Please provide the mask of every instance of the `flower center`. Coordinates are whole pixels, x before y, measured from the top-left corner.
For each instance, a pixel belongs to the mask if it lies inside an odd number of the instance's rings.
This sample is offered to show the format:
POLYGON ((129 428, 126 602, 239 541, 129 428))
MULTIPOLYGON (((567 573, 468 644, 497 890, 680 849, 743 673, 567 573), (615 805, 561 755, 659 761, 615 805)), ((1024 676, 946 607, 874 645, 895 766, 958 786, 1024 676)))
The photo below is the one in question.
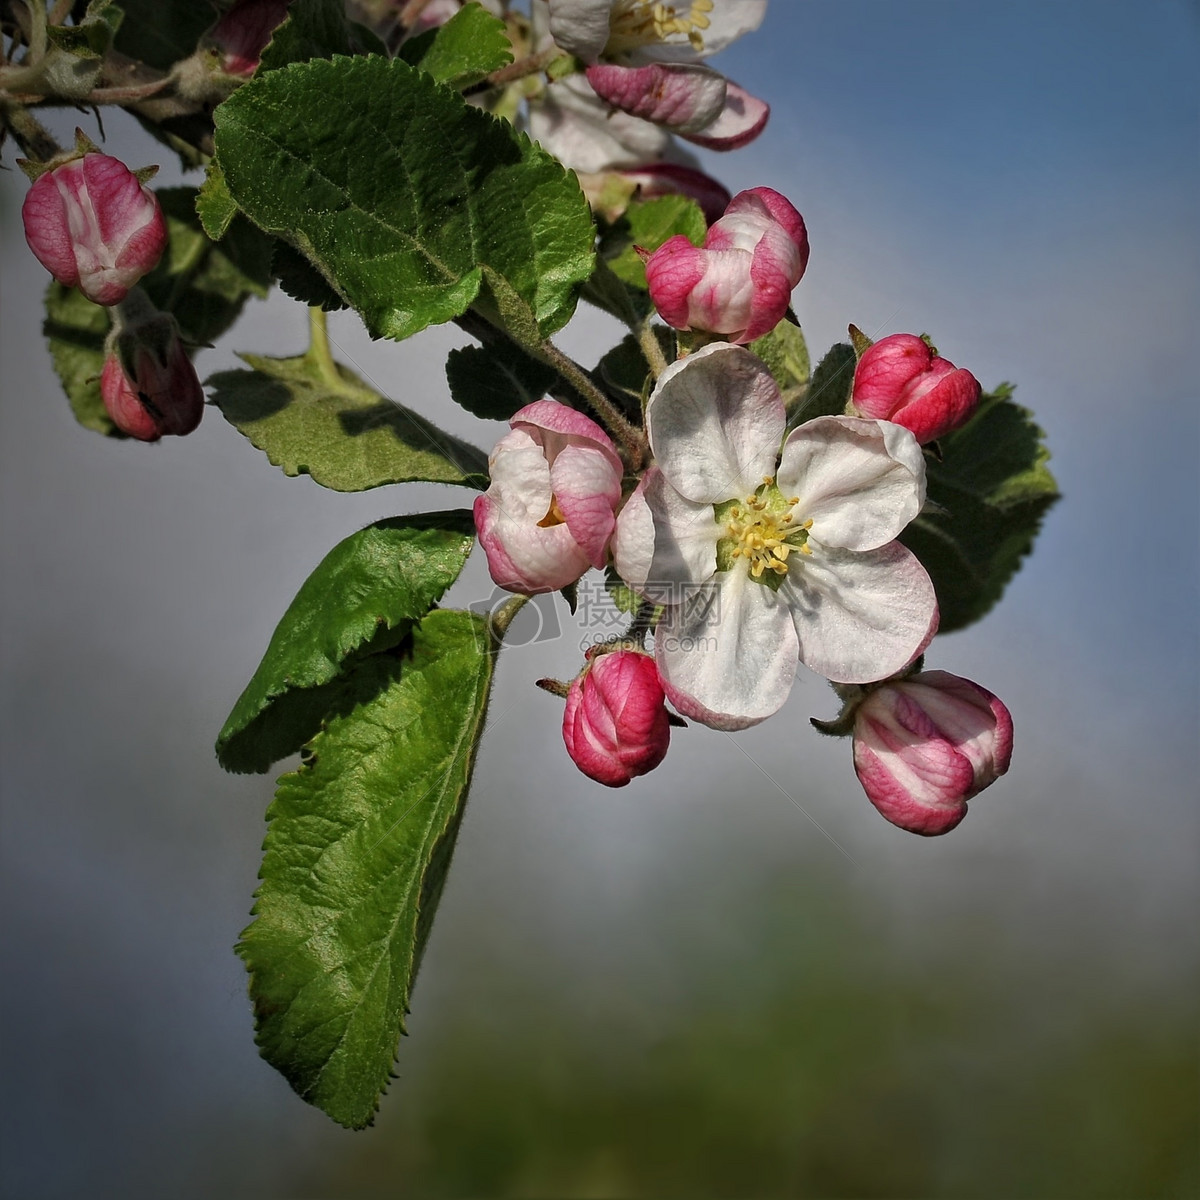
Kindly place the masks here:
POLYGON ((773 477, 764 477, 764 486, 743 501, 736 501, 722 514, 726 522, 727 538, 725 542, 729 564, 738 558, 747 559, 752 579, 777 583, 788 573, 788 558, 794 549, 805 555, 813 553, 806 542, 813 520, 798 522, 792 510, 799 501, 798 497, 784 498, 775 485, 773 477))
POLYGON ((713 9, 715 0, 693 0, 689 3, 664 3, 651 0, 617 0, 610 15, 610 39, 606 48, 609 53, 623 53, 648 44, 665 42, 681 36, 686 37, 694 50, 699 53, 703 50, 703 32, 711 25, 708 15, 713 9))
POLYGON ((552 528, 565 523, 566 519, 560 507, 556 496, 552 494, 550 505, 548 510, 545 516, 537 522, 537 526, 545 528, 552 528))

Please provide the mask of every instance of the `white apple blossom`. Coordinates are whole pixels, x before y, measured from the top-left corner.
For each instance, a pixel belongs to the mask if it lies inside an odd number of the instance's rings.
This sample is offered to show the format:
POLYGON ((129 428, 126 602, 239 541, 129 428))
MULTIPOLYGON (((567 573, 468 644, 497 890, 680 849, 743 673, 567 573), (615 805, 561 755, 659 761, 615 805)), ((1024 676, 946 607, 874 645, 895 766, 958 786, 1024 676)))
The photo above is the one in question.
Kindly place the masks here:
POLYGON ((681 713, 716 728, 737 729, 757 723, 778 710, 787 698, 798 661, 835 682, 860 683, 889 677, 915 659, 937 631, 937 605, 930 577, 915 556, 895 539, 925 503, 925 473, 922 452, 911 432, 889 422, 848 417, 818 417, 785 436, 786 415, 778 387, 764 364, 743 347, 718 342, 671 366, 662 374, 646 408, 647 431, 656 462, 620 513, 612 547, 617 568, 627 583, 666 610, 655 632, 656 659, 668 696, 681 713))

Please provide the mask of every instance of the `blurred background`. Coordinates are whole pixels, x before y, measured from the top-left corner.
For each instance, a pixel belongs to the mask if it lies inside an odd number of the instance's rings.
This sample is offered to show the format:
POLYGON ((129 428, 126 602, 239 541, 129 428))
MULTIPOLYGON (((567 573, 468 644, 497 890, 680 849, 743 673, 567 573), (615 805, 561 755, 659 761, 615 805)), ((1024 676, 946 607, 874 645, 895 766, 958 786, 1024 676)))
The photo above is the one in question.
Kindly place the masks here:
MULTIPOLYGON (((8 1197, 425 1196, 1185 1197, 1200 1194, 1197 1148, 1198 417, 1195 353, 1200 257, 1200 13, 1185 1, 775 0, 763 28, 717 62, 774 105, 767 133, 749 149, 707 163, 733 189, 767 183, 805 213, 814 252, 795 305, 817 355, 854 322, 871 334, 929 331, 944 354, 991 386, 1010 378, 1047 431, 1064 497, 1001 606, 981 625, 934 642, 928 664, 975 678, 1007 701, 1017 725, 1014 766, 947 839, 921 840, 888 826, 869 806, 852 774, 849 743, 817 738, 806 719, 834 712, 833 694, 809 675, 773 721, 737 736, 682 730, 658 772, 614 793, 579 776, 560 745, 560 703, 531 686, 537 676, 574 673, 584 632, 560 607, 561 637, 506 650, 462 836, 418 985, 393 1084, 373 1130, 349 1134, 301 1102, 255 1052, 244 971, 230 949, 247 920, 272 781, 221 773, 211 743, 299 584, 338 538, 385 514, 470 503, 469 494, 411 486, 346 497, 279 473, 212 410, 194 436, 153 446, 106 441, 74 424, 39 335, 45 274, 24 247, 19 216, 24 177, 1 171, 3 402, 0 408, 3 952, 1 1189, 8 1197)), ((450 405, 441 368, 456 332, 432 329, 406 344, 370 343, 353 315, 330 320, 339 355, 389 394, 486 448, 499 434, 450 405)), ((305 345, 304 309, 276 294, 198 360, 202 376, 234 364, 236 349, 289 355, 305 345)), ((111 152, 180 173, 129 121, 105 115, 111 152)), ((563 342, 590 365, 616 331, 588 312, 563 342)), ((450 599, 466 605, 492 590, 476 557, 450 599)))

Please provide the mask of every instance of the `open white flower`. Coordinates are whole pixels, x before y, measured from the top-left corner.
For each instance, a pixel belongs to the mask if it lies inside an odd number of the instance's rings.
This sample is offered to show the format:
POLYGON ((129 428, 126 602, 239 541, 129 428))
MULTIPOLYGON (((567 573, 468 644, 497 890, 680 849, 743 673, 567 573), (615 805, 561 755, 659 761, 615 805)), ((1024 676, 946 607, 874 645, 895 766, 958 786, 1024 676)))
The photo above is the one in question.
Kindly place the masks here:
POLYGON ((655 632, 655 654, 667 694, 681 713, 716 728, 737 729, 757 723, 778 710, 787 698, 798 661, 835 682, 863 683, 891 676, 912 661, 937 631, 937 605, 930 577, 915 556, 894 539, 921 510, 926 492, 921 448, 910 432, 890 422, 847 417, 821 417, 803 424, 784 439, 786 415, 778 387, 764 364, 743 347, 720 343, 706 347, 664 371, 646 408, 647 430, 657 465, 648 472, 619 515, 613 550, 617 569, 627 583, 666 610, 655 632))
POLYGON ((765 14, 768 0, 611 0, 548 0, 550 32, 560 48, 590 64, 604 56, 634 62, 694 62, 720 51, 742 35, 758 28, 765 14))

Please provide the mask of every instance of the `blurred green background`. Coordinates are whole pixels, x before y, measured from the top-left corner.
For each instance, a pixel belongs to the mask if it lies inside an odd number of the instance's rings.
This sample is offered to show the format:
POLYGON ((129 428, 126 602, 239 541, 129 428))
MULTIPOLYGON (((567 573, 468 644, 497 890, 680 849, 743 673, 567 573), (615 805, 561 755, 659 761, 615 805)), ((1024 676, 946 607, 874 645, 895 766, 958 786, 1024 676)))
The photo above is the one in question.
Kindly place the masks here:
MULTIPOLYGON (((814 256, 795 303, 816 353, 856 323, 872 334, 928 330, 946 355, 991 385, 1010 378, 1047 430, 1064 499, 1001 607, 980 626, 934 643, 929 664, 975 678, 1006 699, 1017 725, 1014 766, 948 838, 923 841, 886 826, 857 788, 845 743, 816 738, 806 719, 833 713, 833 696, 809 675, 777 718, 739 736, 681 730, 660 770, 617 793, 586 782, 562 752, 557 702, 531 687, 538 676, 573 674, 588 633, 558 609, 557 628, 520 625, 504 659, 470 805, 389 1094, 372 1131, 348 1134, 303 1104, 255 1053, 243 971, 230 950, 248 916, 271 780, 221 774, 210 743, 296 588, 335 540, 380 515, 471 502, 469 494, 400 487, 348 498, 281 476, 211 411, 195 436, 154 447, 106 442, 74 425, 43 352, 37 300, 46 278, 20 237, 21 175, 0 172, 3 400, 0 406, 0 815, 2 1192, 10 1197, 421 1196, 1188 1197, 1200 1194, 1197 1027, 1198 419, 1195 361, 1200 198, 1200 19, 1193 3, 1044 0, 774 0, 764 28, 718 61, 773 104, 772 124, 753 147, 706 163, 735 189, 764 183, 787 193, 807 217, 814 256)), ((450 409, 440 366, 457 335, 438 329, 402 345, 369 343, 351 315, 330 320, 337 354, 392 395, 484 447, 500 433, 450 409)), ((289 354, 303 346, 305 313, 276 295, 198 360, 202 376, 234 364, 234 350, 289 354)), ((162 157, 129 121, 106 114, 109 146, 136 166, 162 157)), ((589 365, 616 333, 593 314, 564 340, 589 365)), ((473 559, 451 599, 465 605, 491 593, 482 562, 473 559)))

